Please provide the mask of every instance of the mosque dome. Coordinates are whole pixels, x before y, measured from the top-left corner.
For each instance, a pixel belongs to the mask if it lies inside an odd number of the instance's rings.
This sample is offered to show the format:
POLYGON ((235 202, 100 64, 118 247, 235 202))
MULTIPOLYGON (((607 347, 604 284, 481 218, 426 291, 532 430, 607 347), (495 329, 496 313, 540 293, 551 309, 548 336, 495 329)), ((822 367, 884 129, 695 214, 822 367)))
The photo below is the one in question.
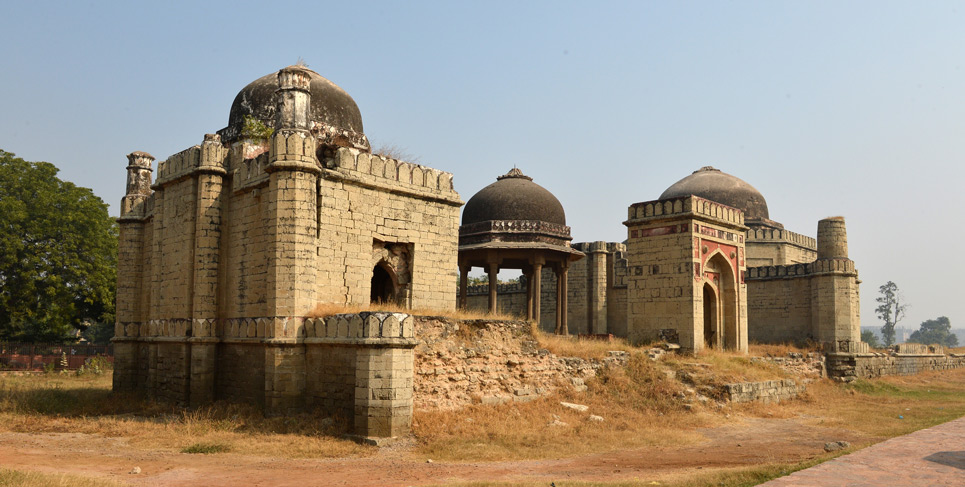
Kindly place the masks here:
POLYGON ((769 214, 766 202, 762 194, 756 189, 745 181, 710 166, 705 166, 696 171, 672 185, 660 195, 660 199, 666 199, 693 195, 743 210, 746 221, 769 221, 769 214))
POLYGON ((531 177, 524 175, 518 168, 514 168, 506 174, 498 177, 497 181, 487 186, 475 194, 465 205, 462 220, 463 225, 492 220, 533 220, 565 225, 565 215, 562 205, 553 194, 541 186, 533 182, 531 177))
MULTIPOLYGON (((315 125, 314 130, 320 134, 323 140, 341 135, 347 141, 334 141, 336 145, 353 147, 368 150, 368 142, 364 135, 361 113, 357 105, 349 94, 334 83, 315 72, 303 66, 297 66, 310 75, 311 118, 315 125)), ((276 108, 274 100, 274 92, 278 89, 277 71, 255 80, 243 88, 236 96, 230 109, 228 126, 220 132, 223 139, 233 140, 241 136, 245 118, 250 116, 260 121, 269 127, 273 127, 276 108)))

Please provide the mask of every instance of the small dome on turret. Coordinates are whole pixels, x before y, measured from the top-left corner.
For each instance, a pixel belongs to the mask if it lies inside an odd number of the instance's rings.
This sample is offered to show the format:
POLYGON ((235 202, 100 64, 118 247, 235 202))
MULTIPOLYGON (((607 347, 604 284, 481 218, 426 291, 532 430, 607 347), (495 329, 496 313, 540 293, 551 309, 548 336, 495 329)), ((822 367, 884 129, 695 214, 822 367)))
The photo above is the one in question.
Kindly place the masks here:
POLYGON ((769 222, 769 213, 766 201, 761 193, 751 185, 741 179, 710 166, 705 166, 696 171, 672 185, 660 195, 660 199, 665 199, 693 195, 736 208, 741 209, 744 213, 745 221, 749 223, 758 222, 769 222))
MULTIPOLYGON (((341 146, 369 150, 369 144, 364 134, 362 120, 359 108, 350 95, 337 85, 315 72, 302 65, 296 65, 285 69, 298 68, 308 73, 310 77, 311 111, 311 120, 314 124, 313 131, 317 133, 321 142, 341 146)), ((232 142, 242 136, 246 117, 250 117, 269 127, 273 127, 276 107, 273 93, 279 88, 277 73, 273 72, 250 83, 237 94, 230 108, 228 126, 219 132, 225 142, 232 142)))
POLYGON ((524 175, 518 168, 514 168, 506 174, 498 177, 497 181, 487 186, 475 194, 465 205, 462 218, 463 225, 492 220, 521 220, 542 221, 562 225, 566 225, 564 210, 558 199, 549 191, 534 182, 531 177, 524 175))

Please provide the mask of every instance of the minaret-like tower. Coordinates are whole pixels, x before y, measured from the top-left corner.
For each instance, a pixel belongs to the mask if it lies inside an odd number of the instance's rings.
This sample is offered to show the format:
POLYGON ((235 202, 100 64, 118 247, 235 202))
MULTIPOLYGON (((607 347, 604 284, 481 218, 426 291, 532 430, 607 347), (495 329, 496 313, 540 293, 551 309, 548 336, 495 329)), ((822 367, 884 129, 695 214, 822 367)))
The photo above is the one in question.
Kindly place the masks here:
POLYGON ((831 217, 818 221, 817 237, 818 258, 812 265, 812 328, 815 337, 818 341, 833 344, 835 350, 847 352, 848 344, 860 342, 860 316, 857 272, 853 261, 849 259, 845 221, 843 217, 831 217))
POLYGON ((115 337, 115 361, 121 365, 115 373, 113 378, 115 390, 131 391, 137 386, 133 363, 136 359, 136 348, 133 343, 123 340, 125 336, 136 335, 141 323, 147 320, 147 310, 142 299, 147 255, 144 254, 145 234, 146 204, 151 194, 153 156, 145 152, 136 151, 128 154, 126 193, 121 202, 120 216, 117 221, 119 226, 115 337))
POLYGON ((274 365, 266 371, 266 408, 270 414, 283 414, 300 408, 299 398, 305 389, 305 378, 300 376, 292 382, 285 381, 286 369, 304 367, 304 350, 287 346, 304 334, 303 319, 316 304, 317 252, 317 182, 321 170, 315 155, 316 141, 310 130, 311 110, 310 75, 302 66, 291 66, 278 71, 279 87, 275 93, 276 111, 275 131, 270 142, 269 162, 265 170, 269 173, 269 183, 266 193, 268 214, 266 232, 268 246, 267 311, 270 322, 266 333, 278 346, 266 349, 266 362, 274 365))

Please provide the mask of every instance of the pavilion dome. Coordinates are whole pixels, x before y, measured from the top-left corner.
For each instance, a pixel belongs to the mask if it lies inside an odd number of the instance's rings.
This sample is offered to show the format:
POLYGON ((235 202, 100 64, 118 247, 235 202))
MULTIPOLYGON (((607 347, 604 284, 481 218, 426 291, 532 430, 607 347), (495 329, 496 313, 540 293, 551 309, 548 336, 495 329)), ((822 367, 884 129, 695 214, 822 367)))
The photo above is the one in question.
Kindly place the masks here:
POLYGON ((769 221, 769 213, 767 204, 762 194, 752 186, 739 178, 709 166, 705 166, 675 183, 662 193, 659 199, 666 199, 693 195, 736 208, 741 209, 744 213, 745 221, 769 221))
POLYGON ((534 182, 531 177, 524 175, 518 168, 514 168, 506 174, 498 177, 497 181, 487 186, 475 194, 465 205, 462 218, 463 225, 492 220, 534 220, 562 225, 566 225, 563 206, 552 193, 534 182))

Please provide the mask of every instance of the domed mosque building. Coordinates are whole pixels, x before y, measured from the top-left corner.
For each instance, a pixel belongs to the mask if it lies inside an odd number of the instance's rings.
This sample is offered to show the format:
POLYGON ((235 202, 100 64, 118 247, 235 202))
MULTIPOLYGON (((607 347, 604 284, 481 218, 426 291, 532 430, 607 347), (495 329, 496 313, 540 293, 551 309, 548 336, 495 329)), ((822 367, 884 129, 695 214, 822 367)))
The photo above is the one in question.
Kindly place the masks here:
POLYGON ((340 319, 314 319, 313 310, 319 305, 364 307, 372 303, 391 303, 400 308, 454 309, 456 294, 438 283, 456 281, 460 196, 454 191, 451 173, 372 154, 357 104, 343 89, 306 67, 296 64, 250 82, 233 99, 226 128, 204 136, 202 142, 156 163, 148 152, 132 152, 127 159, 128 184, 120 215, 114 390, 142 392, 154 398, 191 405, 220 400, 256 404, 272 415, 317 409, 353 420, 356 432, 364 436, 396 436, 406 432, 411 418, 412 349, 415 345, 412 318, 402 313, 339 314, 340 319), (410 366, 388 374, 407 359, 410 366))

